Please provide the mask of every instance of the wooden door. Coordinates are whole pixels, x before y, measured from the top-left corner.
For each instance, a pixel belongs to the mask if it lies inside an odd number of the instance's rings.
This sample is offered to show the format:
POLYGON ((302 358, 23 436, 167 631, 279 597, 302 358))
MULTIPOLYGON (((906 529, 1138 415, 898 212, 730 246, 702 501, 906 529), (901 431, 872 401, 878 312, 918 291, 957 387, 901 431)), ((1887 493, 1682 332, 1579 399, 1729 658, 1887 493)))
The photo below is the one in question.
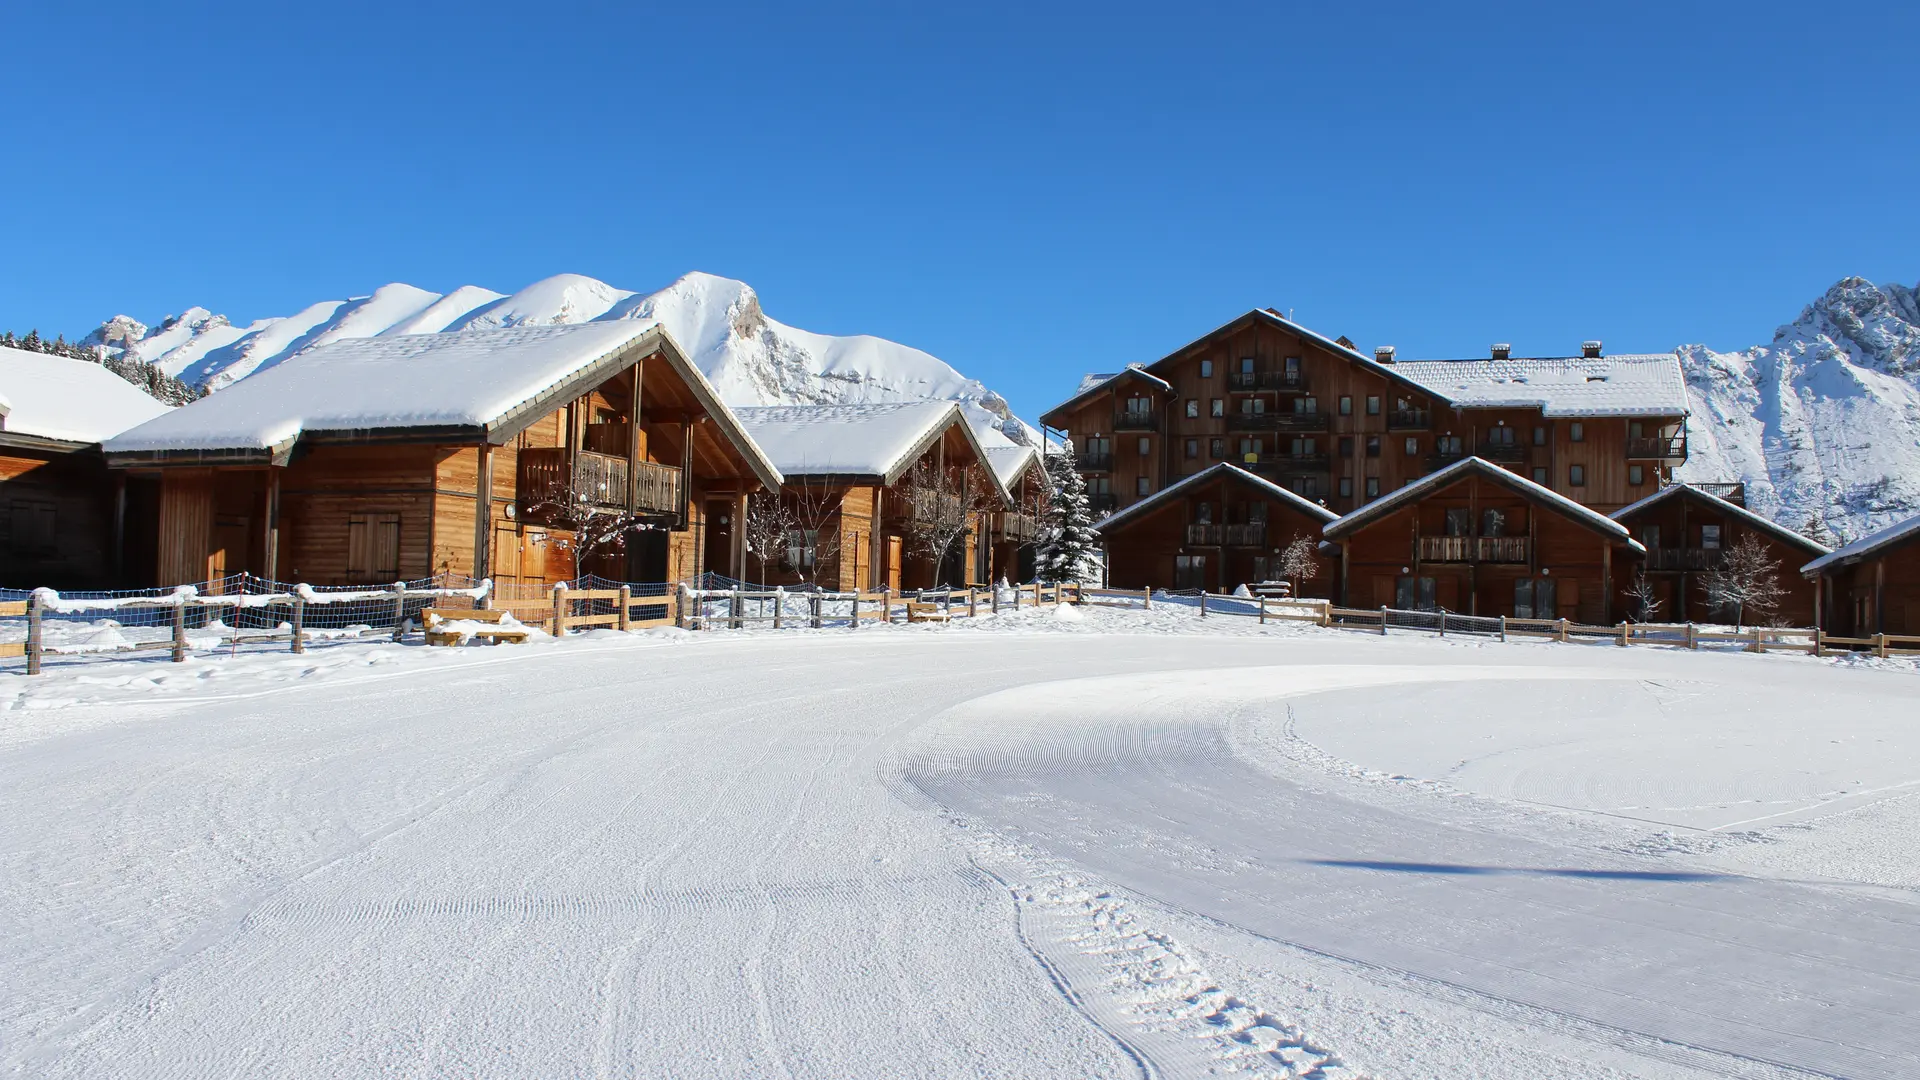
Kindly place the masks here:
POLYGON ((522 579, 523 538, 517 526, 506 522, 496 522, 490 549, 491 566, 488 573, 498 584, 518 584, 522 579))
POLYGON ((897 593, 901 588, 903 556, 903 539, 897 536, 887 536, 886 541, 886 588, 897 593))

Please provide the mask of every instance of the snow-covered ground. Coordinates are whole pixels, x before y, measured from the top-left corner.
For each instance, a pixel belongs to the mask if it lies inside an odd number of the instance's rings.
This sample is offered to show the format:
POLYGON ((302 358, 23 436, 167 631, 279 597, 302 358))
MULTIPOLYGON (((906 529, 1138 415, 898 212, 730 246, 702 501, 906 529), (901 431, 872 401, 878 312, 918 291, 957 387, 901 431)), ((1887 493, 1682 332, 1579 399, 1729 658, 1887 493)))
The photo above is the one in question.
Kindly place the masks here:
POLYGON ((0 1068, 22 1076, 1248 1076, 1534 1078, 1920 1075, 1919 732, 1914 665, 1278 628, 1159 603, 1153 612, 1046 608, 943 626, 698 633, 602 631, 514 648, 321 643, 303 658, 261 648, 190 660, 66 661, 38 680, 0 672, 0 988, 0 1068))

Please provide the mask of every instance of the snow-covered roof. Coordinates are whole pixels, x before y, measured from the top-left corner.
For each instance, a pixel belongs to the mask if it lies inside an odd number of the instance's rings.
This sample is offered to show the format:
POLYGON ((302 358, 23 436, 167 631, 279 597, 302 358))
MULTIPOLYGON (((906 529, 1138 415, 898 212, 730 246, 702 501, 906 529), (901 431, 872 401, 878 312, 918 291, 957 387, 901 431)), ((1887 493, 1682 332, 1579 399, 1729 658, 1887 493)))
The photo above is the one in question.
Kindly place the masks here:
POLYGON ((0 432, 81 444, 96 443, 170 411, 168 407, 97 363, 0 346, 0 432))
MULTIPOLYGON (((959 405, 951 400, 928 400, 908 402, 743 407, 735 410, 745 430, 786 477, 872 478, 888 485, 897 482, 919 456, 951 425, 957 425, 982 461, 989 460, 959 405)), ((992 479, 1003 498, 1010 498, 996 474, 992 479)))
POLYGON ((1326 525, 1324 531, 1328 538, 1346 534, 1373 521, 1416 503, 1424 496, 1473 474, 1501 483, 1530 499, 1547 505, 1564 515, 1623 542, 1633 551, 1644 554, 1645 549, 1621 523, 1498 465, 1477 457, 1469 457, 1419 479, 1326 525))
POLYGON ((1733 503, 1687 484, 1671 484, 1655 493, 1615 511, 1609 516, 1618 521, 1627 522, 1644 510, 1675 497, 1691 497, 1778 539, 1818 555, 1829 553, 1829 548, 1795 531, 1733 503))
POLYGON ((1827 570, 1854 563, 1908 540, 1920 539, 1920 514, 1887 527, 1814 560, 1801 568, 1801 573, 1810 577, 1827 570))
POLYGON ((1228 462, 1222 462, 1184 479, 1101 520, 1095 528, 1103 533, 1135 519, 1186 494, 1195 488, 1216 479, 1238 480, 1287 505, 1325 526, 1339 517, 1328 509, 1268 480, 1228 462))
POLYGON ((1161 391, 1171 391, 1171 383, 1153 374, 1137 363, 1116 372, 1108 373, 1092 373, 1085 375, 1071 397, 1048 411, 1046 416, 1077 407, 1083 400, 1116 387, 1119 381, 1126 379, 1138 379, 1161 391))
POLYGON ((1010 490, 1028 466, 1038 464, 1039 454, 1035 447, 1013 444, 1009 445, 986 445, 985 450, 986 457, 1000 483, 1010 490))
POLYGON ((1549 417, 1616 416, 1682 416, 1688 412, 1686 384, 1676 353, 1607 356, 1405 361, 1392 365, 1397 372, 1460 408, 1538 408, 1549 417))

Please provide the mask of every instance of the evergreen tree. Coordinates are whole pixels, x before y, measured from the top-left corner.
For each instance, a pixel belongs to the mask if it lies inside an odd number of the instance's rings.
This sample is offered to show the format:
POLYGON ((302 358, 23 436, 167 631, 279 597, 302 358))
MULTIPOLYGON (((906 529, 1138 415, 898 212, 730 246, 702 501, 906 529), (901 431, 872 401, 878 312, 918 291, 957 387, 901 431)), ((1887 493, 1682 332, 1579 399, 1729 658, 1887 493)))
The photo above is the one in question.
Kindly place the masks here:
POLYGON ((1801 534, 1817 543, 1830 548, 1838 546, 1837 539, 1821 517, 1817 513, 1810 516, 1800 530, 1801 534))
POLYGON ((1083 478, 1078 470, 1076 457, 1069 448, 1059 453, 1046 455, 1045 465, 1051 488, 1045 535, 1037 551, 1036 574, 1041 581, 1052 584, 1087 581, 1097 574, 1099 544, 1083 478))

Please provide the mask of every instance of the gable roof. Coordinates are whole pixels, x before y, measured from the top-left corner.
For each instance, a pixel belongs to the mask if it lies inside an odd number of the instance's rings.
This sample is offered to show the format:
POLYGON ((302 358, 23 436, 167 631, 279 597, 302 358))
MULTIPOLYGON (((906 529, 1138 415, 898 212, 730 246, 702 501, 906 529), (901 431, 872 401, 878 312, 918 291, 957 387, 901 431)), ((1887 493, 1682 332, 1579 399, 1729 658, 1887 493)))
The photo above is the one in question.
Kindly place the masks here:
POLYGON ((643 320, 619 320, 603 323, 531 326, 334 341, 308 350, 105 442, 108 455, 193 456, 239 460, 283 459, 301 439, 317 435, 387 436, 416 439, 480 438, 501 445, 560 403, 587 391, 647 356, 661 354, 759 480, 770 487, 780 486, 780 473, 751 440, 705 378, 661 325, 643 320))
POLYGON ((1263 322, 1292 334, 1323 348, 1356 365, 1389 381, 1426 394, 1433 394, 1432 390, 1400 372, 1397 364, 1383 364, 1338 339, 1330 338, 1269 309, 1254 309, 1221 325, 1146 366, 1150 372, 1172 362, 1213 338, 1250 322, 1263 322))
POLYGON ((0 438, 12 436, 74 446, 96 443, 169 412, 170 408, 98 363, 0 346, 0 438))
POLYGON ((1029 467, 1038 467, 1040 460, 1037 448, 1027 445, 1013 444, 1009 445, 990 445, 985 448, 985 455, 1001 485, 1010 491, 1029 467))
POLYGON ((944 399, 907 402, 744 407, 736 410, 747 432, 788 479, 803 477, 874 481, 894 485, 947 428, 957 425, 977 456, 1002 499, 1010 504, 1011 498, 958 404, 944 399))
POLYGON ((1194 488, 1217 479, 1235 480, 1256 488, 1263 494, 1286 504, 1324 526, 1339 516, 1324 507, 1231 463, 1221 462, 1182 480, 1105 518, 1096 524, 1096 531, 1104 533, 1128 523, 1158 507, 1170 503, 1194 488))
POLYGON ((1911 540, 1920 539, 1920 514, 1894 524, 1814 560, 1801 568, 1801 573, 1808 577, 1856 563, 1911 540))
POLYGON ((1717 511, 1733 517, 1752 527, 1765 532, 1782 542, 1795 546, 1815 556, 1829 554, 1829 548, 1773 521, 1733 503, 1683 483, 1677 483, 1668 486, 1653 494, 1615 511, 1608 516, 1624 523, 1643 511, 1675 498, 1690 498, 1717 511))
POLYGON ((1172 388, 1168 381, 1153 374, 1141 365, 1133 364, 1117 372, 1088 374, 1083 377, 1081 383, 1070 398, 1048 410, 1041 418, 1044 423, 1047 418, 1078 407, 1087 400, 1101 393, 1117 388, 1123 380, 1143 380, 1152 388, 1169 393, 1172 388))
POLYGON ((1547 417, 1619 416, 1684 416, 1688 411, 1686 385, 1677 354, 1628 354, 1600 357, 1561 357, 1404 361, 1392 365, 1403 374, 1459 408, 1539 408, 1547 417))
POLYGON ((1515 473, 1478 457, 1469 457, 1428 475, 1350 513, 1325 526, 1324 534, 1330 538, 1348 534, 1374 521, 1418 502, 1422 497, 1458 481, 1476 476, 1502 484, 1532 501, 1543 504, 1599 533, 1622 542, 1632 551, 1644 554, 1645 549, 1619 522, 1515 473))

